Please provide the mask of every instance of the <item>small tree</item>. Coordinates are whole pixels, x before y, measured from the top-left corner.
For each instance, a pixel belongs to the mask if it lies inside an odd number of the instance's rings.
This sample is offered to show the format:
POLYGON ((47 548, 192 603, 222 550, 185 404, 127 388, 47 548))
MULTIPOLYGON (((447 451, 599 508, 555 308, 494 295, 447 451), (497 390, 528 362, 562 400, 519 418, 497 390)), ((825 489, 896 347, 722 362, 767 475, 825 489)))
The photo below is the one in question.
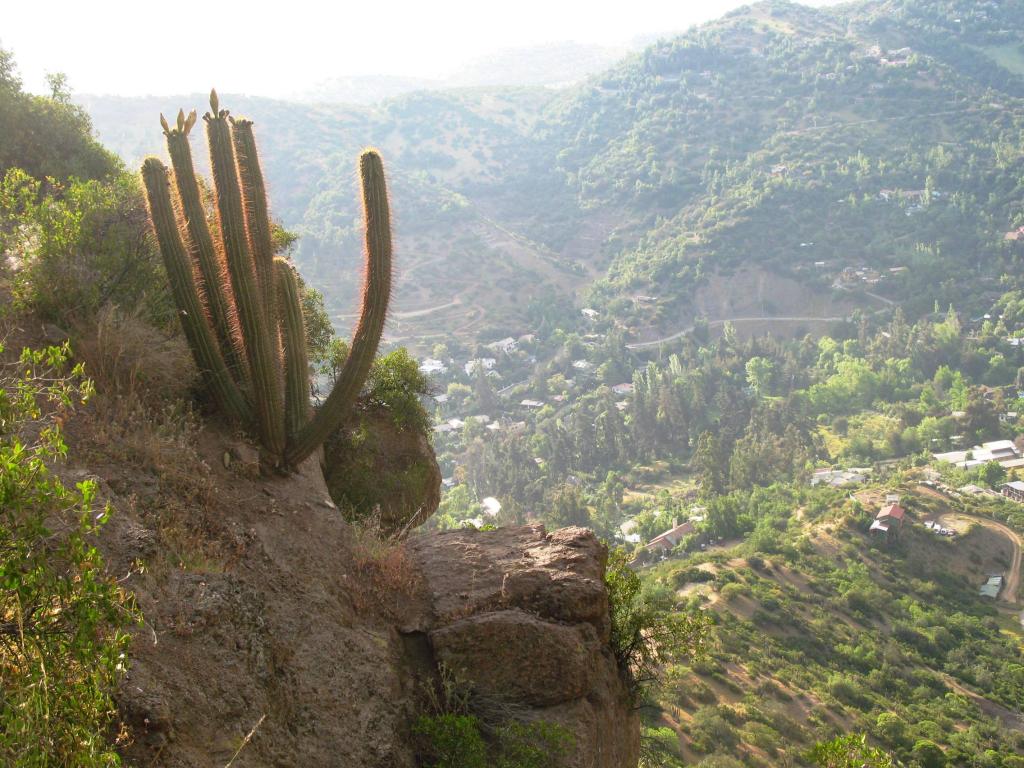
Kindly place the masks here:
POLYGON ((629 678, 634 697, 638 699, 644 685, 658 679, 662 666, 670 662, 700 658, 705 654, 710 640, 710 617, 700 610, 680 611, 675 609, 669 596, 644 590, 640 577, 628 566, 628 557, 623 549, 611 551, 605 576, 611 619, 611 645, 621 668, 629 678))

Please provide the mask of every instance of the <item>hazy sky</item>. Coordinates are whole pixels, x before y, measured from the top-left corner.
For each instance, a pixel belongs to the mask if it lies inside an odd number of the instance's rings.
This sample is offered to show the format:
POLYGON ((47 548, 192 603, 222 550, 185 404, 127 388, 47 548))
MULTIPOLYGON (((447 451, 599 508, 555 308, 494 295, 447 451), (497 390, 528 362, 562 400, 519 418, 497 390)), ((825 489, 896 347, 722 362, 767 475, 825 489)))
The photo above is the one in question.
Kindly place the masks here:
POLYGON ((737 0, 500 0, 371 0, 323 2, 312 0, 278 0, 274 2, 227 0, 162 2, 150 0, 0 0, 0 46, 12 50, 27 90, 45 91, 45 72, 66 72, 74 92, 129 95, 182 93, 204 90, 214 83, 221 91, 284 96, 334 76, 375 74, 436 78, 496 49, 563 41, 610 44, 626 43, 638 35, 678 32, 743 4, 737 0))

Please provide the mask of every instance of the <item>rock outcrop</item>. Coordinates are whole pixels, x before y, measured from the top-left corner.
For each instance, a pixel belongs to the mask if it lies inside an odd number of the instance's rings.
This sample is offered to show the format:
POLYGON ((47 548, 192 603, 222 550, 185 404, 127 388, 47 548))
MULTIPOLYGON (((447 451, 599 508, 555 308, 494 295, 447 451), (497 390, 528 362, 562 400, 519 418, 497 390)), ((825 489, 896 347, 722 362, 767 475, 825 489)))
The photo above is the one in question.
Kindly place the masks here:
POLYGON ((416 428, 400 428, 386 410, 361 405, 356 420, 337 432, 324 446, 324 476, 332 497, 343 509, 350 510, 358 518, 375 515, 382 533, 388 536, 408 531, 422 524, 437 510, 440 500, 441 474, 434 451, 426 434, 416 428))
POLYGON ((636 765, 639 754, 639 724, 609 644, 608 600, 603 581, 607 550, 588 529, 566 528, 547 535, 540 525, 488 531, 454 531, 417 538, 408 544, 414 561, 423 575, 429 611, 418 631, 425 632, 433 657, 483 694, 529 712, 528 717, 563 724, 575 737, 575 752, 569 765, 581 768, 617 768, 636 765))
POLYGON ((541 526, 419 535, 396 547, 386 547, 359 534, 332 504, 317 472, 285 478, 252 477, 240 459, 225 460, 231 441, 204 430, 192 454, 175 444, 157 456, 151 443, 140 445, 148 470, 126 440, 103 442, 118 449, 106 459, 94 444, 89 466, 67 471, 95 478, 115 509, 100 543, 110 567, 135 594, 146 621, 136 632, 128 673, 116 698, 133 741, 122 750, 126 765, 198 768, 226 764, 244 742, 237 765, 258 768, 297 765, 413 768, 417 763, 411 726, 424 711, 423 690, 442 662, 491 699, 512 705, 519 716, 564 724, 575 737, 572 768, 634 768, 638 750, 638 726, 609 647, 607 596, 603 585, 604 547, 585 529, 567 529, 547 535, 541 526))

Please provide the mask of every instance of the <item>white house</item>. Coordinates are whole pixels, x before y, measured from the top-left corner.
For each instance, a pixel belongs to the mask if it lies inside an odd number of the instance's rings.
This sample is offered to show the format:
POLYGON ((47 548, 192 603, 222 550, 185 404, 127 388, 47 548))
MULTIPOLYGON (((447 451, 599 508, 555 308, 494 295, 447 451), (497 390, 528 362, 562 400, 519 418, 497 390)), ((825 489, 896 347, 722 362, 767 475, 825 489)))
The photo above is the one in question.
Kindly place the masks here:
POLYGON ((470 360, 465 364, 464 369, 467 376, 472 376, 477 370, 481 365, 485 371, 492 371, 495 367, 498 361, 494 358, 486 357, 484 358, 474 359, 470 360))
POLYGON ((518 347, 518 342, 511 337, 507 337, 488 344, 487 343, 486 348, 496 353, 509 354, 515 351, 518 347))
POLYGON ((419 366, 419 371, 425 375, 439 374, 443 374, 447 372, 447 366, 441 360, 430 358, 423 360, 419 366))
POLYGON ((1022 457, 1012 440, 999 440, 984 443, 969 450, 954 451, 932 454, 936 460, 948 462, 964 468, 973 468, 994 461, 1002 463, 1013 461, 1022 457))

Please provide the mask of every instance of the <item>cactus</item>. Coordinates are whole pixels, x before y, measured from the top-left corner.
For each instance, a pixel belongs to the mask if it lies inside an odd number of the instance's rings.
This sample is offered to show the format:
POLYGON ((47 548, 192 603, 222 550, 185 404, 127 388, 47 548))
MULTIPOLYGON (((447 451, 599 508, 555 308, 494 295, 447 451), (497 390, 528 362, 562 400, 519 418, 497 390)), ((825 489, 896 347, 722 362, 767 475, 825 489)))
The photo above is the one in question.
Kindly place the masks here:
POLYGON ((172 197, 168 170, 156 157, 145 160, 142 171, 152 221, 186 338, 215 404, 228 416, 257 431, 271 467, 291 470, 314 452, 348 416, 369 373, 383 330, 390 294, 392 262, 389 207, 382 161, 376 150, 365 150, 360 158, 365 226, 365 272, 362 306, 346 362, 323 406, 311 414, 309 398, 309 367, 297 274, 286 259, 274 256, 267 199, 251 121, 233 119, 211 91, 211 111, 204 115, 209 143, 219 243, 211 234, 192 164, 189 134, 197 115, 179 112, 174 128, 160 115, 174 171, 176 197, 172 197))

